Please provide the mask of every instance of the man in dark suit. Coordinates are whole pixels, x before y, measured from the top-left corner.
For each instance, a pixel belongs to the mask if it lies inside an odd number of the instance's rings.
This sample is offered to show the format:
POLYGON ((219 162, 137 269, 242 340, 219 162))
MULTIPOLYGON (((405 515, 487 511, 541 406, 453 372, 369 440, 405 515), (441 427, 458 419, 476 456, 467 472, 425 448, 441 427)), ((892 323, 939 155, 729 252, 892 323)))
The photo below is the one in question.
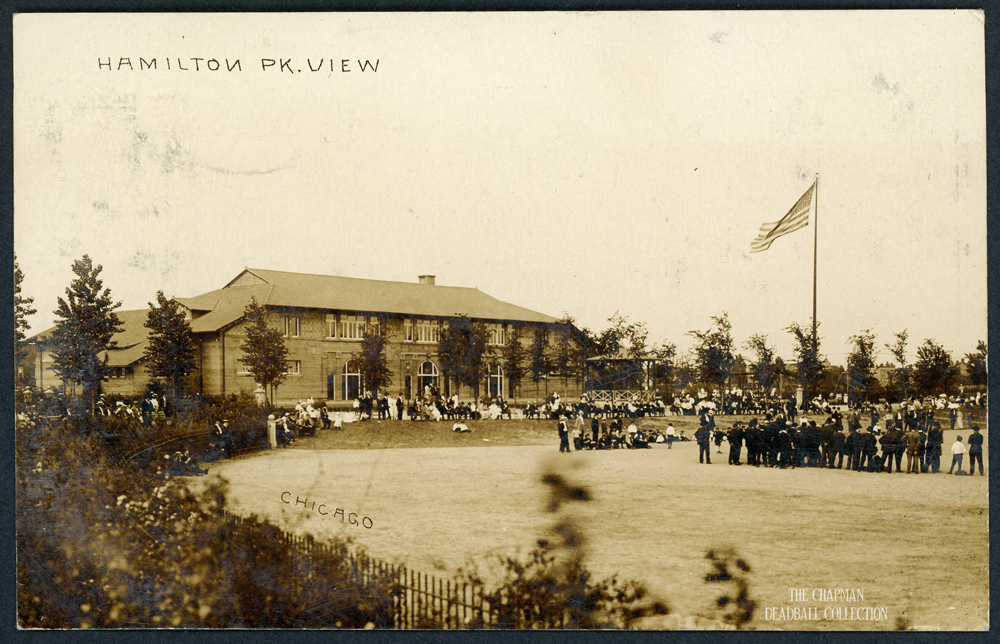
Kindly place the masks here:
POLYGON ((729 454, 729 465, 740 465, 741 454, 744 438, 744 434, 741 422, 736 422, 728 433, 727 438, 730 445, 729 454))
POLYGON ((861 447, 860 438, 855 427, 849 424, 849 433, 845 441, 845 447, 849 456, 848 469, 855 471, 860 471, 861 447))
POLYGON ((970 475, 974 474, 975 465, 978 460, 979 466, 979 472, 981 476, 984 474, 982 454, 983 436, 980 432, 978 425, 972 425, 973 432, 968 438, 968 451, 970 458, 970 475))
POLYGON ((833 469, 836 458, 836 468, 841 470, 845 454, 848 454, 848 469, 850 469, 850 457, 846 445, 846 437, 843 431, 842 427, 838 427, 834 426, 830 447, 831 453, 829 464, 829 468, 833 469))
POLYGON ((940 459, 942 450, 943 434, 940 424, 934 421, 931 430, 928 432, 926 450, 927 448, 927 463, 929 468, 932 473, 940 473, 940 459))
POLYGON ((779 427, 779 431, 777 435, 776 443, 778 455, 778 462, 781 469, 788 467, 792 462, 791 456, 792 450, 792 439, 786 426, 782 424, 779 427))
POLYGON ((892 473, 892 463, 896 449, 896 433, 893 428, 883 434, 880 439, 882 454, 879 464, 878 472, 886 471, 892 473))
POLYGON ((699 428, 695 433, 695 438, 699 447, 699 463, 704 463, 711 464, 710 456, 711 454, 711 432, 707 425, 707 422, 703 417, 699 428))

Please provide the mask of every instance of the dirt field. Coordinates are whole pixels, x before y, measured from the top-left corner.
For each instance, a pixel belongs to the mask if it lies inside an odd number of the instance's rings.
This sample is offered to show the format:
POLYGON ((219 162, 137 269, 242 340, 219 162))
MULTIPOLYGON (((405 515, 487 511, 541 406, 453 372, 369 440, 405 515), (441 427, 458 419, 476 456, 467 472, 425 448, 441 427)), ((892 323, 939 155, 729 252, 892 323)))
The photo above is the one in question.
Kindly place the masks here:
MULTIPOLYGON (((453 435, 449 423, 365 423, 300 441, 291 449, 267 452, 211 466, 211 473, 230 480, 230 508, 238 513, 262 515, 287 528, 323 535, 348 535, 376 556, 428 572, 446 573, 473 561, 530 549, 535 540, 546 535, 555 518, 544 510, 546 491, 539 481, 543 471, 556 467, 589 486, 594 498, 573 510, 587 538, 588 561, 594 572, 642 581, 678 614, 711 616, 716 591, 702 580, 709 568, 704 558, 707 549, 731 546, 751 564, 750 594, 759 604, 753 627, 761 629, 893 629, 899 621, 920 629, 984 629, 988 623, 987 477, 858 473, 836 470, 782 470, 726 465, 726 455, 715 455, 712 466, 698 465, 696 444, 657 445, 653 449, 558 454, 553 422, 473 423, 471 434, 453 435), (885 607, 885 620, 875 621, 823 619, 827 609, 885 607), (767 618, 767 608, 817 608, 818 622, 767 618), (865 598, 853 601, 813 599, 813 589, 861 589, 865 598), (372 529, 348 524, 333 514, 339 508, 371 519, 372 529), (807 588, 808 601, 790 602, 791 588, 807 588), (311 508, 314 501, 330 513, 324 517, 311 508), (293 502, 308 499, 306 508, 293 502)), ((949 431, 944 439, 946 455, 955 434, 949 431)), ((647 419, 639 426, 665 423, 664 419, 647 419)))

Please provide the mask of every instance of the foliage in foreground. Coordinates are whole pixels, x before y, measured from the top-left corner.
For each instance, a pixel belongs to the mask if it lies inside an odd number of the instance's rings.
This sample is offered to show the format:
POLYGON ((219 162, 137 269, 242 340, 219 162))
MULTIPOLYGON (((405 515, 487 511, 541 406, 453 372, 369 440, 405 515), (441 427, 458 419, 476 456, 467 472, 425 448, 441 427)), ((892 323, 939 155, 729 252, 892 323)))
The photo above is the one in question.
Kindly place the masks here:
POLYGON ((17 430, 17 623, 26 628, 263 627, 392 627, 391 586, 384 578, 363 583, 344 542, 331 542, 322 556, 303 556, 296 545, 279 540, 273 527, 253 521, 234 523, 222 516, 225 488, 212 484, 195 496, 176 475, 186 473, 191 465, 183 452, 160 454, 156 464, 131 462, 119 468, 103 456, 98 444, 58 424, 43 428, 22 417, 17 430))

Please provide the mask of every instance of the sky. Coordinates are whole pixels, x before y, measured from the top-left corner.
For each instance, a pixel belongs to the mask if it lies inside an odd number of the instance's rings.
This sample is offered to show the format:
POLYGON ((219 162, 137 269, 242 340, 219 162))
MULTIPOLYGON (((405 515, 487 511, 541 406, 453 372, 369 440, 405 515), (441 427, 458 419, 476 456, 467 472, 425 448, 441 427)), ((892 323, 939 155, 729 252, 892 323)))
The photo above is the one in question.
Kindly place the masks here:
POLYGON ((145 308, 159 290, 181 298, 220 288, 247 267, 414 282, 420 274, 435 274, 440 285, 476 287, 497 298, 599 330, 615 312, 647 325, 650 342, 691 347, 690 330, 707 330, 713 316, 728 313, 737 345, 762 332, 787 361, 793 354, 788 324, 812 320, 813 236, 817 230, 818 315, 823 352, 836 364, 843 364, 851 336, 871 328, 880 348, 898 331, 909 330, 911 359, 925 338, 934 338, 959 358, 987 338, 985 73, 983 15, 966 11, 412 14, 19 14, 14 20, 15 252, 37 310, 31 333, 50 327, 76 258, 88 253, 124 309, 145 308), (751 256, 750 244, 762 223, 778 221, 819 177, 811 224, 751 256))

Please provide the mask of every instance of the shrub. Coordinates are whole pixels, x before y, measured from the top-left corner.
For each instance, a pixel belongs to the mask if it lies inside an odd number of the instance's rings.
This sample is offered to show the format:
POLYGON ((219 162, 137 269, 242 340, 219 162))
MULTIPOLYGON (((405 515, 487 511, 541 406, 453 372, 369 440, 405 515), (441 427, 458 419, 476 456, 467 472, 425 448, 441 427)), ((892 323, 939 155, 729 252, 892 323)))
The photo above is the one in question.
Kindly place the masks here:
POLYGON ((190 457, 181 450, 115 466, 94 430, 88 436, 76 431, 83 427, 93 430, 107 418, 49 424, 21 415, 17 427, 17 621, 24 628, 205 627, 336 627, 391 626, 392 583, 376 575, 362 583, 357 559, 350 557, 345 544, 336 542, 318 549, 274 537, 275 528, 256 521, 235 522, 223 516, 225 486, 211 483, 197 495, 173 474, 191 468, 190 457))

